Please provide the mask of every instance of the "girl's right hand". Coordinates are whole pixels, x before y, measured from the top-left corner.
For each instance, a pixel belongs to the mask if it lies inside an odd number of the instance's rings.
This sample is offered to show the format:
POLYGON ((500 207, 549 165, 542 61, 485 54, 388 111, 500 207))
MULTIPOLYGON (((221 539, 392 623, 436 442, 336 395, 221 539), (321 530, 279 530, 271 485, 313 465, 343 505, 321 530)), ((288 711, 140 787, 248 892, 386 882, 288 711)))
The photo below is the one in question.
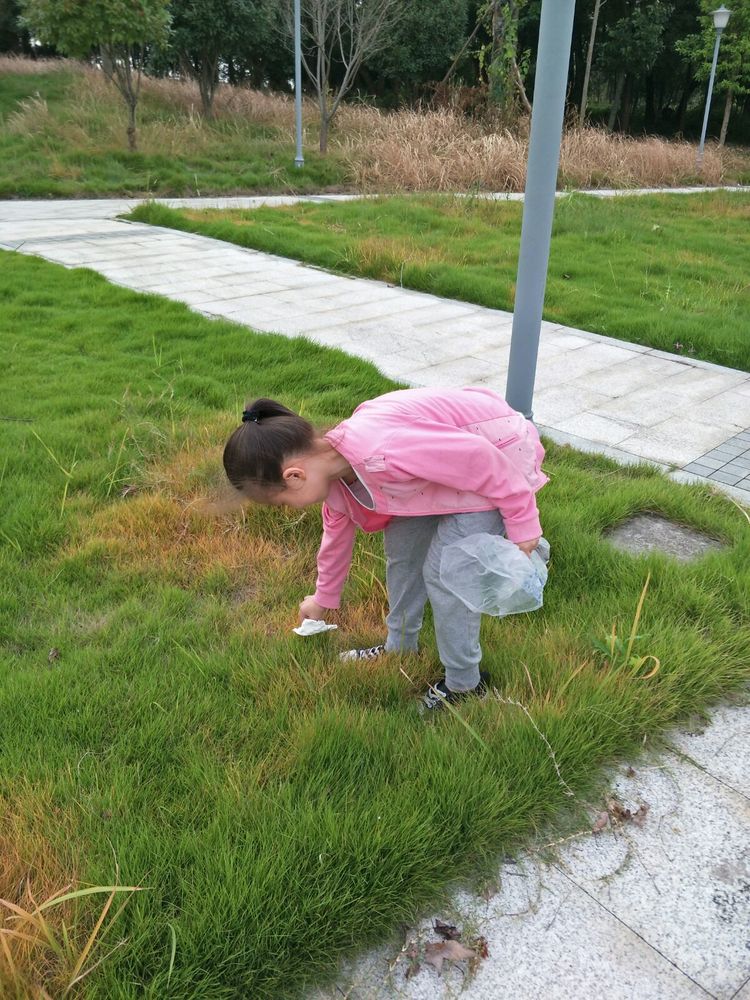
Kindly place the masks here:
POLYGON ((299 624, 306 618, 316 620, 323 620, 326 609, 316 602, 313 596, 309 595, 299 604, 299 624))

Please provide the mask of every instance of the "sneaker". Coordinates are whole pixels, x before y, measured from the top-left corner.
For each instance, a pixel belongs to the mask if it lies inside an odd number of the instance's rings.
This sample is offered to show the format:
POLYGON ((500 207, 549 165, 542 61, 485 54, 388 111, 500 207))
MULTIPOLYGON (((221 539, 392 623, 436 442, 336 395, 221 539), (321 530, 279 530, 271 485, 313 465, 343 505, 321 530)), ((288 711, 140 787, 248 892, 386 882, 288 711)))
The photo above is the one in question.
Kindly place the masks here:
POLYGON ((441 710, 446 702, 453 705, 462 701, 466 698, 476 696, 483 698, 488 694, 489 675, 481 671, 479 685, 468 691, 451 691, 447 686, 444 679, 429 687, 427 691, 422 697, 421 702, 424 710, 441 710))
POLYGON ((339 654, 339 660, 344 661, 375 660, 386 653, 385 644, 380 644, 371 647, 347 650, 339 654))

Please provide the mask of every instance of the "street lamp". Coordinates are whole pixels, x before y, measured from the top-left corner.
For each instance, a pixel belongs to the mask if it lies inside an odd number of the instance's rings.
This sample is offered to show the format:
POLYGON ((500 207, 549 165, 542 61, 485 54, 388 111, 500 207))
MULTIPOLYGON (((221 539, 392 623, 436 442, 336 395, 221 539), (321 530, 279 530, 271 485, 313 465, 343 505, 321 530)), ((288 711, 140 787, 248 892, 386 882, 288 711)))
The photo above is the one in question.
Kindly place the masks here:
POLYGON ((716 37, 707 95, 701 136, 696 161, 696 167, 700 170, 702 166, 705 140, 715 75, 722 32, 726 28, 731 12, 722 5, 712 13, 716 33, 716 37))
POLYGON ((294 52, 295 74, 295 116, 296 148, 295 167, 300 168, 305 164, 302 149, 302 97, 301 74, 301 0, 295 0, 294 7, 294 52))

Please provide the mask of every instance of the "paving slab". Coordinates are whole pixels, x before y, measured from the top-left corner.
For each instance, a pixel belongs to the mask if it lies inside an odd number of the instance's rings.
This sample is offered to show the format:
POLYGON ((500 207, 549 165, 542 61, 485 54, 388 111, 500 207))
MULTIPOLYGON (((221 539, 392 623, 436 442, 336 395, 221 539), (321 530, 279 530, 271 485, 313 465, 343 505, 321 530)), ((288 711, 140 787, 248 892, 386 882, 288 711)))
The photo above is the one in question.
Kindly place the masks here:
POLYGON ((633 777, 619 776, 614 783, 615 796, 631 811, 645 803, 649 810, 641 829, 630 824, 572 844, 565 852, 559 867, 578 885, 718 1000, 730 1000, 750 975, 750 800, 685 760, 669 755, 652 767, 636 767, 633 777))
POLYGON ((723 784, 750 799, 750 710, 731 706, 721 706, 712 713, 711 719, 676 732, 670 738, 671 745, 691 761, 723 784))
POLYGON ((552 866, 527 856, 516 864, 505 863, 499 870, 497 894, 487 902, 462 892, 443 910, 407 931, 404 944, 416 946, 421 961, 417 973, 406 977, 411 965, 399 941, 375 950, 358 961, 345 966, 335 988, 311 993, 309 1000, 333 1000, 344 996, 352 1000, 447 1000, 458 997, 467 1000, 576 1000, 587 998, 623 1000, 706 1000, 710 995, 552 866), (473 970, 464 963, 443 966, 441 977, 423 958, 423 944, 440 940, 433 928, 435 918, 456 925, 468 942, 483 935, 490 956, 473 970))

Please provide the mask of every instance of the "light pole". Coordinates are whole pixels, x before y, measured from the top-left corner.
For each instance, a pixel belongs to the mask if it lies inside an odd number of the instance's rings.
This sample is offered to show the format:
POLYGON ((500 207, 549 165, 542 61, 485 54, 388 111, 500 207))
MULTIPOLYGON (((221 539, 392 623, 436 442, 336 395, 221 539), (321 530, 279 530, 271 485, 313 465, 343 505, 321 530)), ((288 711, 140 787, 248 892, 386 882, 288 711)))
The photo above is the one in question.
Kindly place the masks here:
POLYGON ((715 75, 722 32, 726 28, 731 12, 723 6, 712 12, 713 19, 716 32, 716 37, 708 88, 701 137, 696 159, 696 166, 699 171, 703 165, 704 147, 715 75))
POLYGON ((575 0, 543 0, 541 14, 522 225, 506 397, 511 406, 531 419, 533 393, 551 237, 565 98, 575 5, 575 0))
POLYGON ((294 0, 294 46, 295 78, 295 116, 296 148, 295 167, 300 168, 305 164, 302 149, 302 101, 301 78, 301 0, 294 0))

